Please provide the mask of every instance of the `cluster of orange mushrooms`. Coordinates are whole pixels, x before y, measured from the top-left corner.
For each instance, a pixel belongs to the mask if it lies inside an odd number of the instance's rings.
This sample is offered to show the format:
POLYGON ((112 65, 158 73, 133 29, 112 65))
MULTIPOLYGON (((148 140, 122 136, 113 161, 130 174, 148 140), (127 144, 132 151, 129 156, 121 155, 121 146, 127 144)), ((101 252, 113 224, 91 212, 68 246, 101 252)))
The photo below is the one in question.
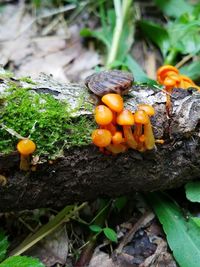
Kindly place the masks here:
MULTIPOLYGON (((118 94, 111 93, 104 95, 101 99, 101 103, 95 109, 95 120, 98 125, 98 129, 94 130, 92 134, 92 140, 95 145, 98 146, 103 153, 112 154, 116 154, 124 152, 130 148, 143 152, 144 151, 153 149, 156 143, 163 143, 163 140, 155 140, 150 119, 155 113, 154 109, 151 105, 143 104, 138 105, 138 109, 133 114, 131 111, 124 108, 123 98, 118 94)), ((167 99, 166 106, 169 111, 170 104, 170 95, 172 92, 173 88, 181 88, 185 89, 192 87, 200 91, 200 87, 195 84, 190 78, 184 75, 181 75, 176 67, 170 65, 166 65, 159 68, 157 72, 157 79, 160 84, 165 86, 165 90, 167 94, 167 99)), ((19 141, 17 145, 17 149, 20 154, 20 169, 26 171, 30 169, 30 158, 36 149, 36 144, 31 140, 27 138, 19 141)))
POLYGON ((168 112, 171 105, 170 96, 172 92, 173 88, 178 88, 187 89, 191 87, 195 88, 200 91, 200 87, 198 86, 187 76, 180 74, 178 69, 176 67, 169 65, 163 65, 165 66, 161 66, 157 71, 157 80, 162 86, 163 84, 165 88, 164 88, 167 94, 166 95, 167 100, 166 101, 166 105, 168 112))
POLYGON ((155 145, 155 140, 150 119, 150 116, 153 116, 155 112, 153 106, 146 104, 142 104, 138 105, 138 110, 134 113, 124 108, 123 98, 118 94, 111 93, 103 96, 101 99, 102 104, 98 105, 95 109, 95 120, 98 125, 98 129, 94 130, 92 134, 92 140, 95 145, 99 147, 101 152, 116 154, 124 152, 130 148, 140 151, 144 151, 153 149, 155 145))

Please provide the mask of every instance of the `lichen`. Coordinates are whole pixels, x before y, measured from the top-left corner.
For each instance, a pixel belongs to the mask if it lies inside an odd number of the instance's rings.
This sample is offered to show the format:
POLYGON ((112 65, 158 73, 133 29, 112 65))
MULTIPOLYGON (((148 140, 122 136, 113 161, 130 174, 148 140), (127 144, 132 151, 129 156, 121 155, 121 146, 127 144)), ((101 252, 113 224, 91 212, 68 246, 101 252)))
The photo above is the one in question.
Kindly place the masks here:
POLYGON ((11 129, 15 132, 24 137, 28 137, 36 143, 37 146, 36 155, 48 156, 50 158, 60 154, 65 147, 80 146, 89 144, 91 142, 90 138, 91 132, 95 127, 93 122, 86 116, 73 117, 73 112, 68 103, 57 100, 52 95, 41 93, 37 93, 29 88, 22 88, 12 85, 4 97, 0 96, 1 99, 5 99, 0 104, 0 113, 1 111, 0 120, 0 152, 5 154, 16 150, 16 146, 18 139, 15 134, 11 134, 5 127, 11 129))

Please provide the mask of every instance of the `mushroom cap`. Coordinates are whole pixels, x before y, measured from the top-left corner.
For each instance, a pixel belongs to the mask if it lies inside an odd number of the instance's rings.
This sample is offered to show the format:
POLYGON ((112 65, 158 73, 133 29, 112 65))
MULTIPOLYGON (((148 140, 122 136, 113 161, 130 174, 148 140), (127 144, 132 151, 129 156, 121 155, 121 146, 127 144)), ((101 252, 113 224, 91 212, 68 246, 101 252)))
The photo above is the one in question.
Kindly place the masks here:
POLYGON ((123 98, 120 95, 116 94, 107 94, 103 96, 102 99, 101 99, 104 104, 108 106, 111 110, 116 112, 120 112, 122 111, 124 106, 123 102, 123 98))
POLYGON ((148 116, 152 116, 155 115, 155 110, 151 105, 147 104, 139 104, 138 107, 139 110, 141 110, 145 111, 148 116))
POLYGON ((187 76, 185 75, 180 75, 180 78, 185 82, 187 82, 191 84, 191 86, 196 84, 187 76))
POLYGON ((162 83, 164 85, 167 87, 175 87, 176 85, 176 81, 172 78, 167 76, 162 83))
POLYGON ((112 135, 111 135, 110 131, 109 131, 105 129, 97 129, 92 132, 92 140, 95 145, 99 147, 104 147, 108 146, 111 142, 112 135))
POLYGON ((118 131, 112 136, 112 143, 115 144, 119 144, 125 141, 123 137, 122 132, 118 131))
POLYGON ((115 93, 123 95, 124 94, 130 89, 133 81, 133 77, 132 73, 126 71, 116 70, 105 70, 107 71, 103 71, 96 73, 95 73, 87 77, 85 81, 86 86, 95 94, 99 96, 102 96, 109 93, 115 93))
POLYGON ((103 129, 107 129, 106 130, 110 131, 111 135, 114 135, 116 133, 117 129, 115 125, 116 124, 110 123, 106 125, 103 125, 99 128, 103 129))
POLYGON ((36 146, 34 142, 31 140, 27 138, 28 139, 23 139, 19 141, 17 145, 17 149, 19 152, 21 154, 25 156, 27 156, 31 154, 36 150, 36 146))
POLYGON ((171 75, 173 71, 174 74, 179 74, 179 70, 175 67, 170 65, 163 65, 165 66, 160 66, 162 67, 158 68, 157 73, 157 79, 159 83, 163 84, 164 79, 165 79, 169 72, 170 72, 170 76, 171 75))
POLYGON ((95 109, 95 120, 97 124, 102 125, 106 125, 110 123, 113 119, 113 114, 111 110, 107 107, 104 105, 98 105, 95 109))
POLYGON ((134 125, 134 115, 130 112, 132 111, 127 110, 123 110, 123 111, 119 113, 116 120, 117 122, 117 124, 122 125, 130 126, 134 125))
POLYGON ((137 110, 134 115, 135 123, 143 124, 147 124, 149 122, 149 118, 147 114, 144 110, 137 110))

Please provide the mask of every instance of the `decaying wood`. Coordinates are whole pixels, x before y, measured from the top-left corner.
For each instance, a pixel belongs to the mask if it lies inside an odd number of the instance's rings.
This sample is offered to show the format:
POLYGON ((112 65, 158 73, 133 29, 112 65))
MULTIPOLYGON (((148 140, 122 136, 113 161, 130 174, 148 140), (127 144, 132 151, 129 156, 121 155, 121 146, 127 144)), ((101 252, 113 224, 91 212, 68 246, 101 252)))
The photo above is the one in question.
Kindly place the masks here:
MULTIPOLYGON (((0 155, 0 175, 6 176, 8 184, 0 186, 0 211, 31 209, 42 207, 60 207, 70 203, 94 199, 98 196, 105 196, 114 197, 134 191, 149 191, 170 188, 179 186, 189 180, 200 178, 200 94, 193 90, 189 90, 175 89, 172 96, 172 107, 170 119, 166 114, 165 109, 165 104, 166 98, 164 93, 156 88, 135 87, 126 98, 126 105, 130 109, 134 111, 138 103, 146 103, 153 104, 156 110, 156 115, 152 120, 154 131, 156 138, 165 138, 165 144, 156 146, 154 150, 143 153, 131 150, 126 153, 115 156, 107 156, 100 153, 97 148, 91 145, 85 147, 77 148, 76 147, 65 150, 63 157, 58 159, 52 164, 45 162, 37 166, 37 171, 24 173, 26 172, 19 171, 19 156, 16 152, 11 155, 0 155)), ((55 82, 52 78, 43 75, 37 80, 38 84, 31 87, 36 91, 50 93, 59 99, 67 99, 72 105, 76 105, 76 100, 80 95, 84 95, 84 102, 90 103, 94 102, 92 97, 83 85, 61 84, 55 82)), ((79 116, 92 115, 89 111, 83 109, 76 114, 79 116)), ((0 92, 5 90, 7 86, 6 82, 2 81, 0 85, 0 92)))

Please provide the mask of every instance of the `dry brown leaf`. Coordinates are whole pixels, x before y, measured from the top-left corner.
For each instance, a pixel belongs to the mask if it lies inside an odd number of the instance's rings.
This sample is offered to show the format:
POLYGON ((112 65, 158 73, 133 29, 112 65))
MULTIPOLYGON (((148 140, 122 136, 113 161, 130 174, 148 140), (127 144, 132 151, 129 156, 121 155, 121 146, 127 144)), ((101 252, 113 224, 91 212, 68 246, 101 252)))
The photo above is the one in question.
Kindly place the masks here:
POLYGON ((68 251, 68 237, 67 232, 65 227, 62 227, 57 230, 45 238, 39 243, 32 248, 29 252, 28 255, 39 258, 45 265, 45 266, 49 267, 53 266, 58 263, 61 264, 65 264, 67 259, 68 251))

